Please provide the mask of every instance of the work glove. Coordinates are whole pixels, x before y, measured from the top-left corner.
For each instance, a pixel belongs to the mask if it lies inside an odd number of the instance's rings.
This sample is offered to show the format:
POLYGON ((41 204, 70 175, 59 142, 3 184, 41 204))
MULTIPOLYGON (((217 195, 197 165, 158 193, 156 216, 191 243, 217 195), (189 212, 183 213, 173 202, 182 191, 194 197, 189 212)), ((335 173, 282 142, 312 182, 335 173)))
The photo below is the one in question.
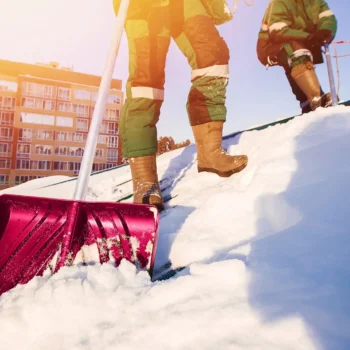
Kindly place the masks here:
POLYGON ((326 29, 321 29, 314 33, 309 35, 307 39, 309 43, 313 46, 322 46, 326 44, 330 44, 334 38, 334 36, 332 32, 330 30, 326 29))

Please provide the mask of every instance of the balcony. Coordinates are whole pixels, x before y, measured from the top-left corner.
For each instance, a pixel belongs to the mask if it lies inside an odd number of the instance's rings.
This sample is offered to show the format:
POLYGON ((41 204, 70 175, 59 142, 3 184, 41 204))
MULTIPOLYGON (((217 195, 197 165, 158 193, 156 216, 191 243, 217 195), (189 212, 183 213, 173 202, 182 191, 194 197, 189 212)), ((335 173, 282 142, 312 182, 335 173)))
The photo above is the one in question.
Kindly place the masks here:
POLYGON ((17 158, 22 158, 20 159, 26 158, 30 158, 31 154, 32 153, 29 153, 17 152, 16 155, 17 158))
POLYGON ((1 151, 0 149, 0 157, 11 157, 12 155, 12 151, 1 151))
POLYGON ((0 126, 13 126, 14 122, 13 120, 1 120, 0 118, 0 126))
POLYGON ((0 135, 0 141, 13 141, 13 135, 0 135))
POLYGON ((19 142, 32 142, 32 137, 30 136, 19 136, 18 139, 19 142))

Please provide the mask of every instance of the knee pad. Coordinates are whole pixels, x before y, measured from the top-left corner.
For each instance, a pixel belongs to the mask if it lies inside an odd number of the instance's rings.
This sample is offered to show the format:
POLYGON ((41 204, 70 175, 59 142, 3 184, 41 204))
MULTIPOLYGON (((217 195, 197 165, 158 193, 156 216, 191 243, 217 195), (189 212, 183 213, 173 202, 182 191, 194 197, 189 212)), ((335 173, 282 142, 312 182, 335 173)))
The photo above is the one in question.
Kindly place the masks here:
POLYGON ((309 62, 313 63, 313 58, 312 54, 309 50, 305 49, 300 49, 295 51, 294 51, 293 55, 288 58, 288 63, 291 68, 292 68, 300 64, 306 63, 309 62))

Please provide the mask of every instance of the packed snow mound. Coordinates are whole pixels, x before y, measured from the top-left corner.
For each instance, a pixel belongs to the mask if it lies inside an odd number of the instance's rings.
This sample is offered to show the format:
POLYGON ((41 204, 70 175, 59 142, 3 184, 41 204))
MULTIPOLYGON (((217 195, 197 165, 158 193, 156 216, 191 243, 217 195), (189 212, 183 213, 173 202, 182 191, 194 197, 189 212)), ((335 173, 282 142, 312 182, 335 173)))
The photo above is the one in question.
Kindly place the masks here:
MULTIPOLYGON (((288 349, 350 350, 350 229, 350 160, 350 112, 348 107, 340 106, 317 111, 260 131, 246 132, 223 142, 230 154, 248 154, 249 162, 247 168, 229 178, 221 178, 213 174, 197 173, 195 145, 158 156, 159 178, 171 182, 171 193, 177 196, 168 203, 173 206, 161 220, 156 265, 160 266, 170 260, 174 268, 184 268, 169 280, 151 282, 147 273, 137 271, 133 265, 124 261, 118 269, 109 264, 63 268, 57 274, 34 279, 26 285, 20 285, 0 297, 0 349, 94 349, 182 349, 248 349, 281 350, 288 349)), ((130 170, 128 166, 91 176, 88 199, 95 201, 114 201, 131 191, 130 170)), ((43 184, 38 180, 30 185, 6 190, 2 192, 61 198, 72 198, 75 180, 56 185, 47 178, 43 184)))

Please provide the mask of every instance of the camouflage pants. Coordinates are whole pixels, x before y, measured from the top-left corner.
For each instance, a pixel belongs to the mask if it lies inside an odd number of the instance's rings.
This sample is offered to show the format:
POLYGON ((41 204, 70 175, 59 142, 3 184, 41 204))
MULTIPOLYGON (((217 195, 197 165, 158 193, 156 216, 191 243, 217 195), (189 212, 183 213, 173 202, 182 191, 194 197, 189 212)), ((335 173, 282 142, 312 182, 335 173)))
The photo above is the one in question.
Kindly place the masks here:
MULTIPOLYGON (((280 65, 284 68, 287 79, 291 87, 292 91, 296 98, 299 102, 303 112, 307 111, 311 111, 307 98, 305 94, 296 83, 291 75, 292 66, 294 66, 305 62, 311 59, 311 55, 314 64, 318 64, 323 63, 321 48, 317 47, 312 48, 306 47, 298 42, 291 42, 291 44, 285 45, 283 51, 282 49, 280 53, 279 58, 280 65), (289 57, 293 57, 293 53, 300 51, 304 53, 292 61, 292 65, 288 60, 289 57), (307 105, 304 110, 303 105, 307 105), (304 50, 305 52, 310 54, 305 54, 304 50)), ((325 94, 324 93, 321 87, 321 95, 325 94)))
POLYGON ((192 70, 191 79, 192 85, 189 92, 187 103, 187 109, 190 125, 196 125, 213 121, 226 119, 226 111, 225 102, 229 71, 228 73, 229 50, 224 40, 219 34, 213 21, 200 0, 173 1, 165 6, 149 8, 146 14, 128 17, 125 27, 127 35, 129 48, 129 76, 126 87, 126 100, 122 109, 119 127, 123 149, 124 157, 137 157, 152 154, 157 151, 157 130, 156 125, 159 119, 160 109, 164 99, 165 65, 171 37, 185 56, 192 70))

